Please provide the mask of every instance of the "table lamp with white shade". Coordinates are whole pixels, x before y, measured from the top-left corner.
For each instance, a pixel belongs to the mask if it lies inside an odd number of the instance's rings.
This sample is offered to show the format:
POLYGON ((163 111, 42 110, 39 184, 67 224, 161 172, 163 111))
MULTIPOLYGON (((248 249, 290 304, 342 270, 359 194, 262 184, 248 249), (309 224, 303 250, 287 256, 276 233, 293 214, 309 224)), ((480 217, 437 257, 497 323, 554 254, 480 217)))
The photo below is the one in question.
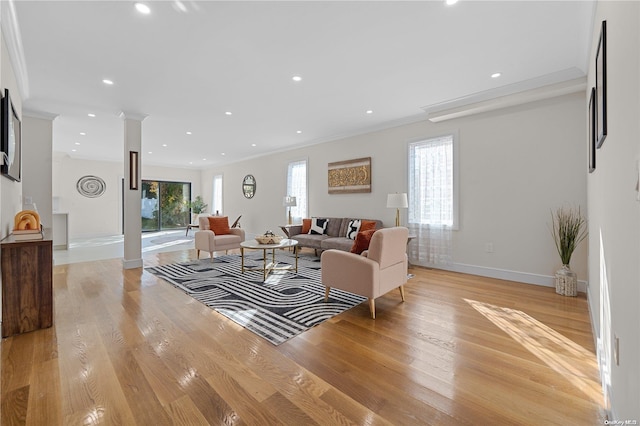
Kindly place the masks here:
POLYGON ((288 208, 288 224, 291 225, 292 223, 291 207, 297 206, 296 201, 296 197, 287 195, 286 197, 285 195, 283 202, 283 206, 284 206, 288 208))
POLYGON ((393 194, 388 194, 387 199, 387 208, 396 208, 396 219, 395 226, 400 226, 400 217, 399 208, 408 208, 408 199, 406 193, 391 193, 393 194))

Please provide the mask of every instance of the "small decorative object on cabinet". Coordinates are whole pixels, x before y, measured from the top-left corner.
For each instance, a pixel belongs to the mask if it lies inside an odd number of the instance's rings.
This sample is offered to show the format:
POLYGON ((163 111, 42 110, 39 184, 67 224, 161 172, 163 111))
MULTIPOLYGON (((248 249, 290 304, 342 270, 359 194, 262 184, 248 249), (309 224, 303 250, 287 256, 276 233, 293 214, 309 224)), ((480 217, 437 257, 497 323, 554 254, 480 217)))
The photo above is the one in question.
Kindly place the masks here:
POLYGON ((557 250, 563 265, 561 269, 557 271, 555 275, 556 293, 567 296, 577 296, 577 275, 570 268, 570 259, 577 246, 582 240, 586 238, 588 232, 585 218, 583 217, 579 208, 577 210, 561 208, 554 213, 552 211, 552 233, 557 250))

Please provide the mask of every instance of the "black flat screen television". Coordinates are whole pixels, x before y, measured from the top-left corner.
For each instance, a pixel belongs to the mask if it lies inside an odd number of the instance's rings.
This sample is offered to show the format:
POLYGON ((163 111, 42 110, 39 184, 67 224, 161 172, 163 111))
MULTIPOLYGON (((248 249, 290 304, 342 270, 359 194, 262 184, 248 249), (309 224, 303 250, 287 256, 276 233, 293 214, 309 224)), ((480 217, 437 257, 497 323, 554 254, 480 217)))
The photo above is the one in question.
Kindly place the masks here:
POLYGON ((5 176, 14 181, 21 181, 21 123, 17 113, 9 95, 9 90, 5 88, 5 93, 1 103, 1 130, 0 134, 1 144, 1 150, 7 156, 4 156, 0 173, 5 176))

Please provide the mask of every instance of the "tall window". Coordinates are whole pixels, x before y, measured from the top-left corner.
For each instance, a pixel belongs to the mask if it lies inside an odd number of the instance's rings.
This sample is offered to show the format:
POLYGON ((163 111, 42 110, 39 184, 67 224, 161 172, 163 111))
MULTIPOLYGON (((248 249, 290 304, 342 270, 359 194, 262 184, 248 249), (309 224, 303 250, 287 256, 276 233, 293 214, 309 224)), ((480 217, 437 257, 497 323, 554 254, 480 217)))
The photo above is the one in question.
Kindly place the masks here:
POLYGON ((223 175, 217 175, 213 177, 212 192, 212 203, 211 214, 213 215, 218 214, 222 215, 223 213, 222 195, 223 181, 223 175))
POLYGON ((294 223, 301 223, 302 218, 308 217, 307 177, 307 160, 289 162, 287 177, 287 195, 296 197, 296 206, 290 208, 294 223))
POLYGON ((417 242, 410 251, 410 256, 415 263, 428 265, 448 263, 451 257, 451 230, 457 228, 457 208, 456 169, 454 135, 445 136, 409 143, 409 192, 408 225, 412 233, 417 235, 417 242))

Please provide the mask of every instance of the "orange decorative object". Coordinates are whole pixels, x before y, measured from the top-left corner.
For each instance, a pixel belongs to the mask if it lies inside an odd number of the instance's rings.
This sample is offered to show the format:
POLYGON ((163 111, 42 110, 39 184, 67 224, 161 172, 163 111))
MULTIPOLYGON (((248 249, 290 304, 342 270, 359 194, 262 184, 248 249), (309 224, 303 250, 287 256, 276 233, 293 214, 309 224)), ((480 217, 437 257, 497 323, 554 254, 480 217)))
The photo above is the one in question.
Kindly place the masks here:
POLYGON ((14 231, 31 230, 41 230, 40 216, 36 211, 32 210, 24 210, 15 215, 14 224, 14 231))

